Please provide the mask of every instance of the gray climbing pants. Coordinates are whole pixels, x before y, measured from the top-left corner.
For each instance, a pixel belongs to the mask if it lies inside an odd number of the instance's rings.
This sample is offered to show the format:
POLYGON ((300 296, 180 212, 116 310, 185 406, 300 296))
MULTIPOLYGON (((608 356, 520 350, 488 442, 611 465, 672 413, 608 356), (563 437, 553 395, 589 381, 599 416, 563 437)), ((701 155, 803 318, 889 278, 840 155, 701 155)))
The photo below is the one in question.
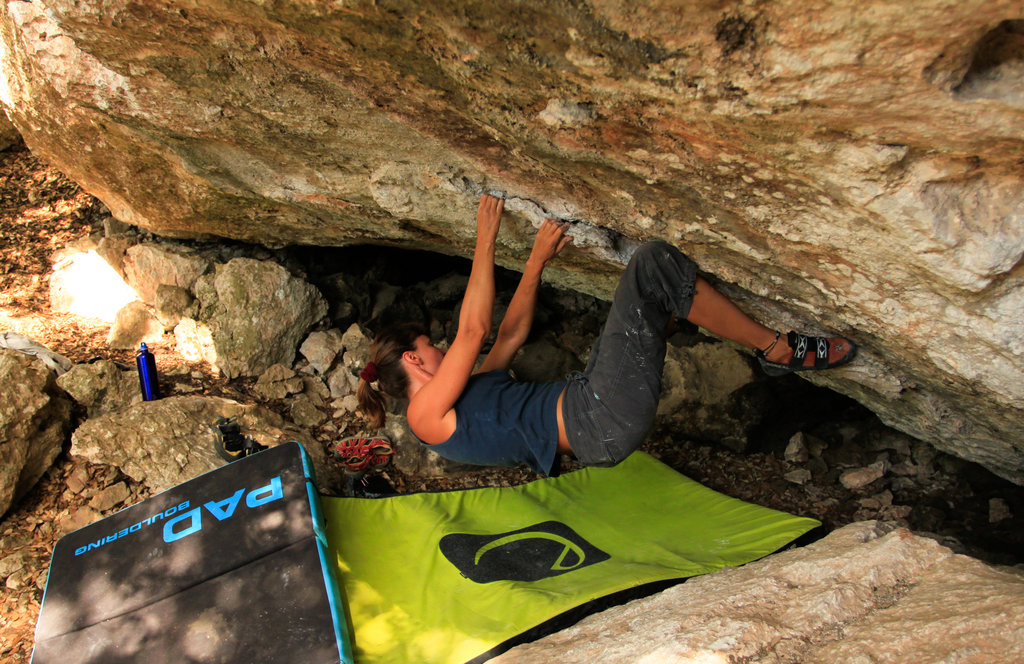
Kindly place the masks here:
POLYGON ((629 262, 617 287, 609 316, 592 350, 586 370, 569 375, 563 399, 563 416, 569 444, 578 460, 584 465, 609 466, 617 464, 643 443, 653 423, 661 390, 661 379, 666 349, 666 328, 672 315, 680 321, 688 316, 694 292, 697 268, 695 263, 673 246, 663 242, 651 242, 639 248, 629 262))

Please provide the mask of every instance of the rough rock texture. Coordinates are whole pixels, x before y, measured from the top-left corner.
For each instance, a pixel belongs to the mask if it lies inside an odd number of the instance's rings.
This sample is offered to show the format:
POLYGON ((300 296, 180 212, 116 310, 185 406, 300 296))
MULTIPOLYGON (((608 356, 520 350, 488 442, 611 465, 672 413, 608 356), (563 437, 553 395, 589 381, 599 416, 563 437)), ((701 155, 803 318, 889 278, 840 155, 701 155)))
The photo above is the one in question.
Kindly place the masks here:
POLYGON ((64 390, 78 403, 85 407, 88 417, 95 417, 109 412, 123 409, 142 400, 137 370, 124 370, 112 361, 101 359, 95 362, 75 365, 66 373, 57 379, 58 385, 64 390))
POLYGON ((301 342, 312 325, 327 313, 327 303, 315 287, 292 275, 277 263, 244 258, 237 258, 216 267, 215 273, 199 278, 195 286, 201 306, 199 317, 210 329, 216 353, 215 364, 228 379, 239 376, 258 376, 275 364, 291 365, 301 342))
POLYGON ((0 515, 32 488, 58 455, 66 439, 66 433, 70 426, 71 403, 55 383, 56 374, 40 360, 16 351, 0 349, 0 427, 0 515))
POLYGON ((151 305, 156 303, 158 290, 161 285, 174 286, 190 291, 194 286, 199 277, 211 269, 210 259, 183 250, 180 246, 168 243, 159 245, 153 244, 138 244, 127 248, 123 264, 126 280, 144 302, 151 305))
POLYGON ((258 443, 270 446, 293 440, 299 441, 310 455, 317 470, 318 485, 323 492, 336 492, 341 485, 337 470, 327 463, 321 446, 304 431, 286 423, 280 416, 264 408, 215 397, 192 397, 182 396, 137 403, 127 408, 88 419, 72 434, 72 454, 96 463, 113 465, 135 480, 142 482, 154 492, 162 491, 225 464, 215 451, 212 425, 218 417, 237 417, 243 435, 252 436, 258 443))
POLYGON ((153 344, 162 341, 164 332, 164 325, 150 309, 146 304, 140 301, 134 301, 127 304, 118 311, 108 334, 107 345, 112 348, 125 349, 137 349, 140 343, 146 343, 153 344))
POLYGON ((333 329, 324 331, 311 332, 299 348, 300 354, 308 361, 311 368, 318 374, 326 374, 331 368, 336 358, 344 349, 343 335, 342 330, 333 329))
POLYGON ((756 379, 748 357, 723 344, 699 344, 691 347, 669 347, 662 382, 662 397, 658 405, 659 420, 676 423, 682 427, 695 439, 721 444, 738 451, 746 449, 751 429, 761 420, 763 413, 747 399, 741 389, 756 379))
POLYGON ((32 0, 0 5, 4 81, 0 98, 28 144, 104 201, 118 219, 166 234, 226 236, 274 245, 380 242, 469 255, 476 196, 487 188, 506 192, 509 218, 500 240, 499 262, 514 266, 526 256, 534 226, 547 214, 571 220, 578 249, 567 253, 550 274, 568 287, 608 294, 634 242, 659 237, 685 248, 748 309, 774 326, 847 332, 863 347, 859 363, 817 380, 854 397, 880 414, 887 423, 1024 483, 1024 321, 1024 221, 1024 188, 1019 159, 1024 128, 1024 13, 1018 0, 701 2, 528 1, 515 3, 382 1, 306 2, 32 0))
POLYGON ((837 662, 957 662, 963 664, 1021 661, 1024 656, 1024 627, 1018 617, 1024 609, 1024 575, 1018 569, 996 569, 969 557, 956 555, 934 541, 899 529, 881 537, 875 522, 861 522, 844 527, 812 545, 772 556, 758 562, 696 578, 662 593, 599 613, 560 633, 514 649, 491 661, 495 663, 609 664, 635 662, 725 664, 729 662, 831 664, 837 662))

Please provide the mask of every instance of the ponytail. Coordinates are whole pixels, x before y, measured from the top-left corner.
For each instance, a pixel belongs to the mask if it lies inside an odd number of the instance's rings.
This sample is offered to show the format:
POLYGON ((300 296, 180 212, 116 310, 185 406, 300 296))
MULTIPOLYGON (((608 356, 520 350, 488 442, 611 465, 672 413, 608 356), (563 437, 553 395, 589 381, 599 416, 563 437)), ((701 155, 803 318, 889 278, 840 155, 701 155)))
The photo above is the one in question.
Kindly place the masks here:
POLYGON ((397 399, 406 399, 409 385, 408 376, 402 362, 402 354, 415 350, 415 342, 418 337, 427 335, 425 328, 419 324, 408 323, 387 327, 377 334, 371 346, 367 365, 360 374, 360 380, 357 391, 357 397, 361 413, 374 429, 380 429, 385 425, 388 402, 386 397, 397 399))

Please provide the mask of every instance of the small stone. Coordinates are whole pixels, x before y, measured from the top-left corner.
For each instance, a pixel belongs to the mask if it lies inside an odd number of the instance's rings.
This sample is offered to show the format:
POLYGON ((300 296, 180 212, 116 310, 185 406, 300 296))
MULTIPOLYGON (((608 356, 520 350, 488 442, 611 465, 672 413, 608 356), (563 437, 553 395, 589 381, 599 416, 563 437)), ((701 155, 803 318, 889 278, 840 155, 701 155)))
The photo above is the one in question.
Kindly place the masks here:
POLYGON ((137 348, 140 343, 157 344, 163 340, 164 330, 164 325, 149 309, 147 305, 139 300, 128 303, 117 311, 114 322, 109 331, 106 344, 113 349, 130 349, 137 348))
POLYGON ((104 236, 108 238, 128 234, 133 233, 134 229, 130 224, 118 220, 112 216, 107 216, 102 221, 104 236))
POLYGON ((183 318, 195 318, 198 314, 198 303, 190 292, 183 287, 167 284, 160 284, 156 286, 154 305, 156 315, 166 329, 172 330, 183 318))
POLYGON ((302 393, 311 397, 318 407, 322 406, 323 402, 331 398, 330 390, 324 381, 317 377, 308 375, 302 377, 303 385, 302 393))
POLYGON ((918 467, 908 459, 895 464, 891 468, 892 472, 897 475, 908 477, 916 476, 918 473, 918 467))
POLYGON ((912 506, 900 505, 894 505, 883 508, 880 514, 880 519, 887 521, 896 521, 905 520, 913 510, 912 506))
POLYGON ((820 458, 828 447, 828 443, 816 437, 805 435, 805 443, 811 457, 820 458))
POLYGON ((784 455, 785 460, 792 463, 805 463, 809 458, 809 452, 806 441, 806 436, 801 431, 792 436, 785 450, 784 455))
POLYGON ((345 351, 343 358, 345 365, 354 370, 360 370, 365 364, 372 340, 364 334, 358 324, 353 323, 343 334, 343 343, 345 351))
POLYGON ((594 112, 592 104, 582 103, 560 99, 551 99, 544 110, 538 114, 538 118, 546 124, 555 127, 579 127, 594 121, 594 112))
POLYGON ((878 510, 892 505, 893 501, 893 495, 891 491, 886 490, 874 496, 863 498, 858 501, 862 508, 878 510))
POLYGON ((18 570, 24 567, 28 556, 27 552, 21 551, 12 554, 0 559, 0 578, 6 578, 13 574, 18 570))
POLYGON ((862 488, 883 477, 885 473, 885 466, 884 462, 877 462, 868 466, 850 470, 843 472, 840 476, 839 481, 845 488, 853 490, 862 488))
POLYGON ((88 506, 102 513, 107 511, 122 503, 130 497, 130 492, 127 486, 124 482, 118 482, 102 490, 91 499, 88 506))
POLYGON ((290 395, 300 393, 304 387, 303 379, 291 369, 280 364, 272 366, 260 376, 254 388, 257 393, 268 399, 282 399, 290 395))
POLYGON ((333 415, 334 419, 340 419, 350 414, 356 413, 358 409, 358 399, 353 393, 344 397, 332 401, 331 406, 335 409, 333 415))
POLYGON ((989 523, 998 523, 1002 521, 1013 517, 1011 510, 1005 500, 997 497, 989 500, 989 523))
POLYGON ((296 372, 282 364, 274 364, 265 371, 258 379, 257 384, 262 384, 285 381, 296 376, 296 372))
POLYGON ((929 444, 918 441, 913 447, 911 455, 914 461, 919 465, 926 466, 931 464, 937 456, 937 452, 935 448, 929 444))
POLYGON ((335 328, 327 331, 317 331, 310 333, 298 350, 308 361, 310 366, 319 374, 325 374, 330 370, 336 358, 343 349, 343 333, 335 328))
POLYGON ((328 379, 328 384, 330 391, 330 396, 336 399, 347 396, 355 392, 359 382, 359 378, 346 366, 339 366, 333 370, 328 379))
POLYGON ((327 418, 326 414, 319 410, 306 395, 300 395, 293 400, 290 407, 290 414, 292 419, 295 424, 305 427, 316 427, 323 423, 327 418))
POLYGON ((5 585, 10 590, 17 590, 24 587, 32 574, 32 570, 26 567, 16 571, 7 577, 5 585))
POLYGON ((785 473, 783 477, 788 482, 799 485, 803 485, 810 481, 812 476, 811 471, 805 468, 801 468, 785 473))
POLYGON ((829 472, 829 468, 826 462, 819 457, 813 457, 808 460, 806 467, 811 471, 814 476, 823 476, 829 472))
POLYGON ((897 493, 902 493, 921 490, 916 480, 906 477, 894 477, 891 481, 891 489, 897 493))
POLYGON ((80 508, 60 519, 59 524, 61 531, 66 534, 72 532, 88 525, 102 518, 102 514, 87 506, 80 508))
POLYGON ((84 463, 80 463, 74 467, 69 475, 67 481, 67 489, 74 494, 80 494, 90 480, 89 472, 84 463))

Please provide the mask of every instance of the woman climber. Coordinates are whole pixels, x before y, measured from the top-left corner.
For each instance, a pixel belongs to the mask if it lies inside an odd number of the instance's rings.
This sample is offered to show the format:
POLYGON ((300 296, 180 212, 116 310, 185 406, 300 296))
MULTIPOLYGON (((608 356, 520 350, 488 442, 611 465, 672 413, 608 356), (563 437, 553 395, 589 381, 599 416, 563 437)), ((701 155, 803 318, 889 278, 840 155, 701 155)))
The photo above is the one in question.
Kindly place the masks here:
POLYGON ((505 466, 525 463, 538 473, 550 475, 558 452, 573 454, 583 465, 610 466, 621 461, 642 444, 654 420, 659 396, 668 329, 673 318, 687 321, 751 349, 768 374, 827 369, 851 361, 857 349, 848 339, 811 337, 791 332, 785 336, 754 321, 697 275, 696 263, 665 242, 653 242, 639 247, 619 281, 608 318, 592 350, 587 368, 557 383, 517 382, 505 371, 530 332, 542 271, 568 243, 564 224, 548 218, 539 229, 519 283, 498 330, 496 341, 480 367, 475 369, 480 351, 491 333, 495 297, 494 270, 495 245, 504 202, 485 193, 478 204, 476 247, 455 338, 446 352, 434 346, 423 327, 409 323, 386 328, 376 336, 357 391, 361 410, 375 428, 383 425, 388 397, 408 399, 407 420, 414 436, 447 459, 476 465, 505 466))

